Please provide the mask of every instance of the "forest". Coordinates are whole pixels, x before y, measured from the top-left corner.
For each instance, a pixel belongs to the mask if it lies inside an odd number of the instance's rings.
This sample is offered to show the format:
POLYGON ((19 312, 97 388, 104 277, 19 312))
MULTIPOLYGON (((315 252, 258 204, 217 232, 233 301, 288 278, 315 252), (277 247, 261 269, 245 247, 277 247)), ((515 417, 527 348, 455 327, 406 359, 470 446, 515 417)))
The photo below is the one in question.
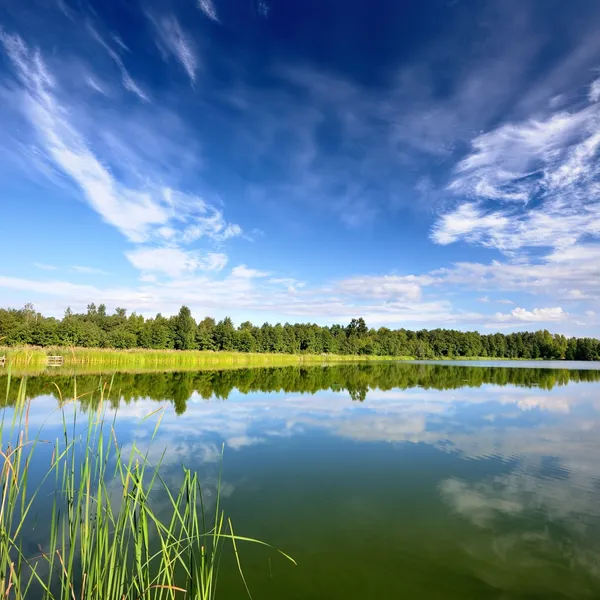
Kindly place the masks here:
POLYGON ((322 326, 304 323, 264 324, 259 327, 247 321, 236 327, 230 317, 217 321, 209 316, 197 323, 188 307, 182 306, 177 315, 167 317, 160 314, 151 319, 119 307, 110 315, 104 304, 97 305, 90 303, 85 313, 76 313, 67 308, 62 319, 42 316, 30 303, 19 309, 0 309, 0 346, 69 346, 95 348, 200 350, 302 354, 316 354, 413 357, 419 359, 481 357, 515 359, 600 360, 600 339, 568 337, 546 331, 482 334, 478 332, 439 329, 412 331, 407 329, 369 328, 363 318, 352 319, 348 325, 322 326))

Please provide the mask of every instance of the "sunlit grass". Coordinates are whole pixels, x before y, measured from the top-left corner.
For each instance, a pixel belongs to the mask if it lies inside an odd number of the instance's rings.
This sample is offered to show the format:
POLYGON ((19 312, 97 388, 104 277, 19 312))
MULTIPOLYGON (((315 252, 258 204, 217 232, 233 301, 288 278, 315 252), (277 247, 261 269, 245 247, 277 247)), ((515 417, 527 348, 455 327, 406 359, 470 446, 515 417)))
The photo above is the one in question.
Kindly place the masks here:
MULTIPOLYGON (((75 366, 89 371, 94 369, 109 368, 124 370, 181 369, 222 368, 245 366, 292 365, 303 364, 325 364, 335 362, 352 362, 368 360, 389 360, 391 357, 323 354, 318 355, 228 352, 135 349, 127 350, 89 348, 73 348, 55 347, 39 348, 23 346, 25 347, 0 347, 0 356, 6 356, 6 364, 22 370, 39 370, 45 368, 48 356, 64 356, 64 366, 75 366)), ((394 357, 397 360, 410 357, 394 357)))
MULTIPOLYGON (((118 442, 113 422, 107 421, 103 400, 110 390, 106 385, 99 387, 100 402, 96 411, 89 411, 80 424, 75 391, 73 399, 62 401, 58 410, 62 421, 61 437, 53 442, 43 440, 41 429, 31 438, 29 428, 30 402, 27 398, 25 377, 19 384, 18 400, 12 411, 5 409, 0 422, 0 599, 73 600, 185 599, 206 600, 215 598, 221 558, 226 544, 233 551, 240 575, 245 582, 238 550, 239 541, 267 545, 257 540, 234 535, 231 522, 225 515, 221 505, 219 476, 215 505, 208 508, 197 474, 182 466, 182 483, 172 490, 161 476, 160 464, 150 465, 147 454, 134 445, 127 453, 118 442), (39 507, 50 513, 49 532, 36 542, 39 551, 31 552, 31 537, 44 527, 33 527, 39 507), (32 482, 30 472, 51 454, 48 468, 32 482), (158 511, 155 500, 158 496, 167 500, 158 511)), ((164 409, 160 408, 146 418, 156 418, 153 440, 160 425, 164 409)))

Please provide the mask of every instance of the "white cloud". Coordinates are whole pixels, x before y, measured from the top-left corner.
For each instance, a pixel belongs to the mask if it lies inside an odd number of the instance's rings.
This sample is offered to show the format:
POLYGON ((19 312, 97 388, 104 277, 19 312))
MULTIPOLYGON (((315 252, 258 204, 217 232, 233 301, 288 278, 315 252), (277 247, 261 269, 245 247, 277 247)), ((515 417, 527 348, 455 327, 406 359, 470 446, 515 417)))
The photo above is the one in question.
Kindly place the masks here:
POLYGON ((245 265, 242 264, 233 268, 231 274, 233 277, 247 279, 267 277, 270 274, 267 272, 249 268, 245 265))
POLYGON ((478 301, 487 304, 493 302, 499 304, 509 305, 513 305, 515 303, 511 300, 507 299, 491 300, 488 296, 478 297, 478 301))
POLYGON ((92 89, 97 92, 105 96, 106 96, 106 92, 103 88, 97 81, 93 76, 87 75, 84 79, 85 83, 92 89))
POLYGON ((69 296, 79 298, 95 298, 98 291, 94 286, 77 284, 59 280, 51 281, 41 281, 5 276, 0 276, 0 287, 16 290, 52 295, 60 296, 64 297, 68 304, 67 300, 69 296))
MULTIPOLYGON (((600 147, 600 104, 596 103, 568 112, 556 112, 545 117, 504 124, 472 140, 472 150, 458 165, 448 189, 461 198, 458 205, 441 216, 433 228, 431 237, 436 243, 447 244, 461 240, 494 248, 510 254, 522 248, 535 247, 563 248, 577 243, 585 236, 600 236, 600 164, 597 157, 600 147)), ((595 93, 590 92, 590 100, 594 100, 595 93)))
POLYGON ((212 0, 199 0, 198 5, 201 10, 205 16, 212 20, 217 22, 219 21, 217 13, 214 4, 212 0))
POLYGON ((541 308, 535 308, 530 311, 523 308, 517 307, 509 313, 495 313, 494 320, 498 323, 511 323, 509 324, 528 322, 526 323, 549 322, 559 322, 564 320, 569 316, 561 307, 541 308))
POLYGON ((124 306, 143 314, 153 314, 159 311, 165 314, 175 314, 182 304, 186 304, 199 316, 226 314, 246 321, 249 313, 267 315, 268 319, 290 319, 326 323, 343 323, 358 315, 363 316, 370 325, 414 323, 435 323, 480 322, 484 317, 477 313, 456 312, 449 301, 385 301, 375 298, 347 296, 344 300, 321 288, 292 288, 277 290, 265 278, 267 273, 239 265, 225 278, 215 278, 212 270, 222 268, 226 259, 217 255, 198 255, 175 248, 142 248, 129 252, 127 258, 142 274, 167 275, 169 280, 141 281, 140 286, 120 287, 81 285, 63 281, 48 282, 0 276, 0 288, 31 292, 43 296, 34 300, 42 307, 45 295, 61 299, 51 305, 63 310, 66 305, 83 310, 91 300, 113 306, 124 306))
POLYGON ((421 296, 421 283, 426 285, 432 282, 431 278, 424 276, 419 277, 411 275, 405 276, 386 275, 382 276, 361 276, 353 277, 338 281, 335 285, 335 292, 347 294, 359 297, 382 298, 380 299, 404 298, 410 300, 419 300, 421 296))
MULTIPOLYGON (((141 272, 140 286, 101 289, 62 281, 49 282, 5 277, 0 280, 0 287, 61 297, 64 305, 84 307, 91 300, 112 305, 124 305, 135 311, 146 314, 158 311, 168 314, 175 313, 181 304, 186 304, 200 315, 221 316, 226 313, 238 320, 259 319, 265 314, 269 320, 297 320, 324 323, 344 323, 357 316, 363 316, 369 326, 450 326, 484 328, 512 327, 531 328, 543 323, 568 323, 572 325, 592 320, 586 306, 576 306, 566 310, 561 306, 537 307, 530 310, 519 306, 507 313, 484 314, 480 312, 457 309, 447 298, 439 298, 439 289, 506 289, 543 295, 550 289, 554 290, 553 297, 569 303, 574 297, 571 291, 582 286, 587 296, 594 298, 600 294, 600 276, 589 276, 600 269, 597 261, 568 263, 560 268, 549 261, 538 265, 493 263, 489 265, 463 263, 422 276, 358 276, 317 286, 309 286, 288 278, 269 277, 268 272, 238 264, 226 276, 221 273, 227 262, 225 254, 186 250, 175 246, 163 247, 142 246, 126 253, 130 263, 141 272), (160 280, 156 275, 167 275, 168 281, 160 280), (590 280, 587 289, 581 279, 590 280)), ((509 300, 492 301, 504 304, 513 303, 509 300)))
MULTIPOLYGON (((218 242, 222 242, 242 234, 242 230, 240 226, 236 224, 228 224, 224 219, 223 214, 219 209, 208 205, 203 201, 198 198, 194 200, 197 207, 192 224, 185 227, 182 233, 182 241, 188 243, 206 237, 218 242)), ((187 201, 183 202, 183 205, 190 205, 189 196, 187 201)), ((171 192, 171 199, 174 197, 171 192)))
MULTIPOLYGON (((587 128, 593 121, 591 110, 537 122, 537 129, 528 123, 518 143, 528 147, 548 146, 538 179, 543 181, 544 202, 527 211, 526 216, 486 208, 478 199, 470 200, 441 218, 433 234, 439 243, 467 240, 511 251, 523 245, 548 245, 558 250, 534 261, 484 264, 462 263, 439 272, 422 275, 370 275, 349 277, 318 288, 304 288, 291 282, 284 291, 254 282, 268 273, 239 264, 230 275, 217 281, 195 275, 201 271, 219 271, 227 264, 225 254, 186 249, 181 246, 201 239, 218 243, 243 234, 240 226, 226 222, 222 211, 199 196, 186 193, 154 181, 152 156, 122 161, 121 172, 135 164, 135 171, 117 179, 108 163, 98 155, 73 117, 77 113, 62 93, 58 82, 47 69, 40 53, 27 47, 19 37, 2 34, 1 39, 20 79, 19 104, 35 130, 49 159, 78 184, 90 206, 140 248, 133 248, 126 257, 145 277, 143 288, 120 288, 101 292, 63 282, 52 292, 41 282, 5 278, 3 286, 57 295, 69 289, 82 302, 102 296, 138 309, 169 311, 183 301, 204 309, 223 308, 340 322, 361 314, 372 324, 421 323, 466 323, 485 324, 495 320, 495 316, 456 310, 446 298, 423 297, 423 288, 453 285, 488 290, 516 290, 543 294, 551 290, 556 299, 578 299, 598 297, 600 283, 599 250, 594 244, 573 245, 580 235, 600 230, 600 218, 590 179, 595 173, 592 158, 599 142, 587 128), (574 131, 572 144, 562 151, 555 150, 556 140, 570 141, 567 131, 574 131), (148 275, 164 274, 177 279, 167 284, 149 280, 148 275), (557 193, 574 192, 571 204, 563 203, 557 193), (588 192, 588 202, 583 204, 582 188, 588 192)), ((488 138, 457 177, 472 177, 475 170, 487 177, 490 157, 482 158, 477 152, 500 153, 488 138)), ((526 323, 557 317, 543 312, 512 312, 496 323, 526 323)), ((345 91, 340 84, 333 92, 354 97, 353 87, 345 91)), ((515 174, 522 165, 517 161, 504 171, 515 174)), ((511 185, 496 181, 492 187, 499 190, 511 185)), ((332 83, 326 77, 319 85, 332 83)), ((511 198, 510 207, 519 205, 511 198)), ((315 157, 308 151, 307 160, 315 157)))
POLYGON ((511 123, 503 125, 494 130, 479 136, 472 141, 472 152, 457 165, 456 176, 448 188, 458 194, 479 199, 489 199, 527 202, 538 189, 539 179, 531 177, 537 173, 545 174, 547 167, 565 159, 565 150, 580 141, 582 136, 592 133, 589 129, 594 114, 588 110, 572 113, 559 113, 543 121, 533 120, 515 124, 511 123))
POLYGON ((591 85, 590 87, 589 94, 589 100, 592 102, 597 102, 600 98, 600 79, 596 79, 591 85))
POLYGON ((97 274, 106 275, 108 274, 105 270, 98 268, 87 266, 75 265, 70 268, 75 271, 80 273, 89 274, 97 274))
POLYGON ((213 271, 220 271, 227 265, 228 259, 225 254, 221 253, 212 252, 204 255, 200 260, 200 269, 204 270, 213 271))
POLYGON ((198 62, 192 42, 189 37, 183 30, 177 19, 172 15, 159 18, 151 16, 149 17, 154 26, 159 38, 158 42, 160 47, 164 49, 165 53, 172 54, 180 63, 186 72, 192 84, 195 83, 198 62))
POLYGON ((507 217, 497 213, 491 213, 485 214, 482 209, 473 204, 463 204, 454 211, 443 215, 435 225, 432 234, 432 239, 439 244, 446 245, 457 241, 462 238, 470 242, 481 241, 484 235, 491 231, 502 230, 510 223, 507 217))
POLYGON ((515 291, 538 295, 549 295, 555 299, 568 299, 597 298, 600 294, 600 244, 587 244, 572 246, 554 251, 533 261, 528 260, 509 263, 494 261, 488 264, 464 262, 458 263, 452 267, 439 269, 431 273, 440 285, 449 285, 478 290, 492 290, 515 291))
POLYGON ((231 238, 239 236, 243 233, 241 227, 236 224, 228 224, 223 231, 219 233, 219 237, 220 241, 224 241, 231 238))
MULTIPOLYGON (((123 87, 148 103, 150 99, 148 96, 138 85, 131 76, 125 66, 120 56, 102 37, 92 26, 89 26, 90 31, 95 40, 101 44, 108 54, 118 67, 121 73, 123 87)), ((41 61, 41 56, 39 60, 41 61)))
POLYGON ((566 297, 569 299, 574 300, 579 300, 586 299, 590 298, 590 296, 581 290, 575 288, 570 290, 569 289, 566 293, 566 297))
MULTIPOLYGON (((0 39, 12 61, 23 87, 16 91, 21 109, 36 133, 49 160, 76 183, 90 206, 109 224, 115 227, 131 242, 176 245, 180 243, 190 243, 203 238, 219 243, 243 233, 240 225, 225 222, 222 211, 198 196, 188 194, 153 181, 152 176, 156 168, 156 157, 152 154, 137 156, 112 136, 109 144, 123 180, 139 182, 139 187, 124 184, 114 176, 114 170, 91 150, 86 138, 70 118, 74 113, 71 106, 61 98, 59 85, 47 69, 39 51, 28 48, 19 36, 2 34, 0 39)), ((223 260, 212 262, 194 255, 194 264, 199 268, 223 268, 223 260)), ((152 143, 142 135, 145 147, 152 143)))
POLYGON ((56 83, 47 70, 39 52, 30 50, 18 36, 2 35, 1 39, 23 83, 23 95, 24 111, 39 135, 49 155, 59 167, 78 183, 90 204, 107 222, 121 230, 131 241, 143 241, 151 227, 169 221, 169 215, 164 205, 158 202, 147 193, 119 186, 110 173, 94 155, 87 146, 84 139, 66 119, 67 112, 55 95, 56 83))
POLYGON ((39 269, 49 271, 53 271, 58 270, 58 267, 54 265, 44 263, 36 262, 32 265, 39 269))
POLYGON ((292 294, 297 292, 297 290, 306 286, 306 282, 298 280, 293 278, 286 277, 280 278, 277 277, 268 279, 268 283, 278 286, 278 285, 282 285, 286 287, 288 292, 292 294))
POLYGON ((221 253, 208 253, 202 254, 197 251, 186 251, 176 247, 169 247, 155 248, 141 247, 126 253, 128 259, 134 267, 146 273, 162 273, 172 277, 179 277, 193 273, 198 270, 207 271, 221 271, 227 263, 227 256, 221 253))
POLYGON ((272 278, 268 280, 270 284, 271 283, 277 285, 285 285, 285 286, 298 288, 299 287, 304 287, 306 284, 306 282, 300 281, 293 278, 289 278, 283 277, 285 278, 272 278))
POLYGON ((579 207, 575 205, 560 202, 547 205, 543 208, 533 209, 521 215, 500 211, 487 212, 484 208, 468 204, 461 205, 454 211, 446 214, 433 226, 432 237, 434 242, 444 245, 461 240, 471 243, 498 249, 507 254, 511 254, 523 248, 534 247, 550 247, 563 248, 576 243, 586 235, 600 236, 600 213, 596 212, 594 204, 579 207))

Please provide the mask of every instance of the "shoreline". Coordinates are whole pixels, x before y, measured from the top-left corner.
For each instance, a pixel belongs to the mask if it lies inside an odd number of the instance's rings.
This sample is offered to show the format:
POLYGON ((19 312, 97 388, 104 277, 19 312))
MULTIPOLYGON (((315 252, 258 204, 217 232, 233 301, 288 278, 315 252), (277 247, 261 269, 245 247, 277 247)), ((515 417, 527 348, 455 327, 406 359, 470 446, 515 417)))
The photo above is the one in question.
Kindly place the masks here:
POLYGON ((503 357, 442 357, 430 359, 419 359, 409 356, 395 356, 312 354, 254 353, 190 350, 114 349, 20 346, 22 347, 0 347, 0 357, 6 357, 4 366, 0 366, 0 375, 5 375, 11 372, 15 374, 40 374, 49 373, 64 374, 75 369, 81 374, 121 372, 181 371, 233 369, 250 367, 313 366, 349 363, 397 362, 413 362, 424 364, 447 363, 453 361, 473 362, 478 361, 519 362, 563 362, 566 366, 571 361, 551 361, 544 359, 507 358, 503 357), (47 366, 47 356, 63 356, 63 364, 59 366, 47 366))
POLYGON ((42 369, 56 370, 66 367, 94 367, 153 368, 225 368, 230 367, 296 365, 309 364, 313 365, 346 362, 357 362, 413 360, 413 357, 404 356, 398 357, 391 357, 360 355, 257 353, 191 350, 117 349, 42 347, 22 346, 24 347, 0 347, 0 357, 5 357, 4 372, 10 367, 36 367, 42 369), (63 356, 63 367, 47 367, 48 356, 63 356))

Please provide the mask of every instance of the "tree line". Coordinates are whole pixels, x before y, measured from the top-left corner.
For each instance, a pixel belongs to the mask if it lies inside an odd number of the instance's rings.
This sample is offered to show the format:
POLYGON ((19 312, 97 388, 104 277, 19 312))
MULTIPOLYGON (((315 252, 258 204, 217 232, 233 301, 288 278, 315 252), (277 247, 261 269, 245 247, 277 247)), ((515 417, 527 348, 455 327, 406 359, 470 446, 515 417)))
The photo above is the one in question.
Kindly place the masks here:
POLYGON ((600 360, 600 339, 568 337, 546 331, 482 334, 478 332, 440 329, 412 331, 407 329, 369 328, 363 318, 352 319, 348 325, 323 326, 301 323, 256 326, 247 321, 236 327, 230 317, 217 321, 209 316, 196 323, 188 307, 182 306, 177 315, 166 317, 160 314, 148 319, 119 307, 110 315, 104 304, 90 303, 85 313, 75 313, 68 307, 62 319, 42 316, 30 303, 21 309, 0 309, 0 345, 68 346, 128 349, 132 348, 287 353, 393 356, 406 356, 421 359, 475 357, 532 359, 600 360))

